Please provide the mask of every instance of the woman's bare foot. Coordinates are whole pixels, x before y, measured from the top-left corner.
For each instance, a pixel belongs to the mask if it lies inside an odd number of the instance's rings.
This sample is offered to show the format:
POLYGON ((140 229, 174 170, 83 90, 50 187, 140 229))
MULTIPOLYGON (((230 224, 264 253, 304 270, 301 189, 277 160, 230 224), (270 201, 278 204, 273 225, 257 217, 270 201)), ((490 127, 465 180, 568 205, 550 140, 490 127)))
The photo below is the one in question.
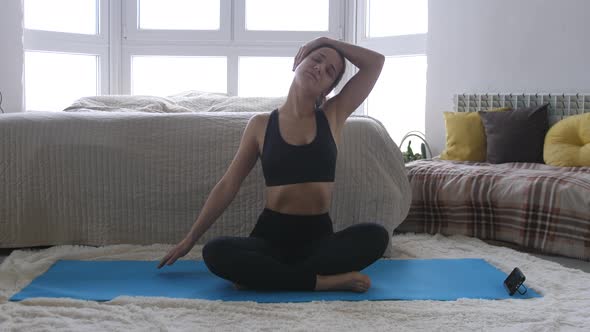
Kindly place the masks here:
POLYGON ((333 275, 316 275, 316 291, 329 290, 342 290, 362 293, 367 291, 371 285, 371 281, 368 276, 355 271, 346 273, 333 275))

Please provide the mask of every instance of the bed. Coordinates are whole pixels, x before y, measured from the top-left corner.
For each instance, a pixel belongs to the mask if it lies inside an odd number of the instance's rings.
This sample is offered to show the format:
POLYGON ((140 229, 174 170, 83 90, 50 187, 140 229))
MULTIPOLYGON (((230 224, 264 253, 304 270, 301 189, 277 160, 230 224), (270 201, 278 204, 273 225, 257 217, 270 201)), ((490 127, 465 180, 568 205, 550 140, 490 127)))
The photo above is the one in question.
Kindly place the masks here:
MULTIPOLYGON (((65 112, 30 112, 5 114, 0 117, 0 248, 11 248, 68 244, 89 245, 177 243, 188 232, 213 187, 222 176, 233 158, 248 120, 257 112, 270 112, 281 100, 274 98, 247 98, 200 94, 192 92, 169 98, 130 96, 106 96, 85 98, 75 103, 65 112)), ((381 224, 391 233, 406 216, 410 202, 410 191, 401 154, 381 123, 367 116, 354 116, 347 120, 336 167, 336 184, 330 212, 336 231, 359 222, 375 222, 381 224)), ((248 236, 264 204, 264 184, 261 166, 258 162, 243 183, 236 197, 216 222, 200 240, 201 244, 216 236, 248 236)), ((392 256, 391 244, 384 255, 392 256)))

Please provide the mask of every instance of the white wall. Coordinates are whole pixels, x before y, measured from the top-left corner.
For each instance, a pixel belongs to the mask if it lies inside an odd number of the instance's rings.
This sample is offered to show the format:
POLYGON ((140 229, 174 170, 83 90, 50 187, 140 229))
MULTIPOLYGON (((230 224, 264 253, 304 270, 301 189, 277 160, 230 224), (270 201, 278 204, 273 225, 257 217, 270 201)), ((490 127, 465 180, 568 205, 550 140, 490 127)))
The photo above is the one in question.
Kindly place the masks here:
POLYGON ((445 130, 442 112, 452 110, 454 93, 501 92, 516 93, 559 92, 567 93, 578 92, 590 93, 590 0, 429 0, 429 26, 427 50, 428 60, 426 114, 426 137, 433 147, 433 153, 438 155, 445 147, 445 130))
POLYGON ((19 112, 24 110, 23 103, 23 47, 22 4, 21 0, 3 0, 0 5, 0 90, 3 96, 2 108, 7 112, 19 112))

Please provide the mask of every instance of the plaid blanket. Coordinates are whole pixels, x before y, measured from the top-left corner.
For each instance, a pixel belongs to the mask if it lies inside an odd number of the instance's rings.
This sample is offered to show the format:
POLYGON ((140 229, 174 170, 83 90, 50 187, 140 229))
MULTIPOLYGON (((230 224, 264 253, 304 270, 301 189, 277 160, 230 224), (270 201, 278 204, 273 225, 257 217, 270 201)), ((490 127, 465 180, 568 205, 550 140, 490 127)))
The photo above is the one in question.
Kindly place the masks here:
POLYGON ((395 231, 451 235, 459 234, 487 240, 506 242, 526 250, 546 254, 552 254, 590 260, 590 167, 555 167, 543 164, 525 163, 496 164, 448 161, 436 159, 416 161, 406 165, 412 189, 412 201, 408 217, 395 231))

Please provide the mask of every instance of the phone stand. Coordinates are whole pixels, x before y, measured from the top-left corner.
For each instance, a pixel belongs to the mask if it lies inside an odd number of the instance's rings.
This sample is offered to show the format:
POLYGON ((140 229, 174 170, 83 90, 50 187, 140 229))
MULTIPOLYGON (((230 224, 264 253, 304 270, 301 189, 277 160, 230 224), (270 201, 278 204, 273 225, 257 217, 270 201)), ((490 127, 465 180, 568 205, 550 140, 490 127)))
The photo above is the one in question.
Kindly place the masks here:
POLYGON ((504 281, 504 285, 508 291, 509 295, 512 296, 517 292, 522 295, 526 294, 528 289, 523 284, 526 278, 522 272, 517 266, 508 276, 504 281), (524 292, 521 292, 520 287, 524 288, 524 292))

